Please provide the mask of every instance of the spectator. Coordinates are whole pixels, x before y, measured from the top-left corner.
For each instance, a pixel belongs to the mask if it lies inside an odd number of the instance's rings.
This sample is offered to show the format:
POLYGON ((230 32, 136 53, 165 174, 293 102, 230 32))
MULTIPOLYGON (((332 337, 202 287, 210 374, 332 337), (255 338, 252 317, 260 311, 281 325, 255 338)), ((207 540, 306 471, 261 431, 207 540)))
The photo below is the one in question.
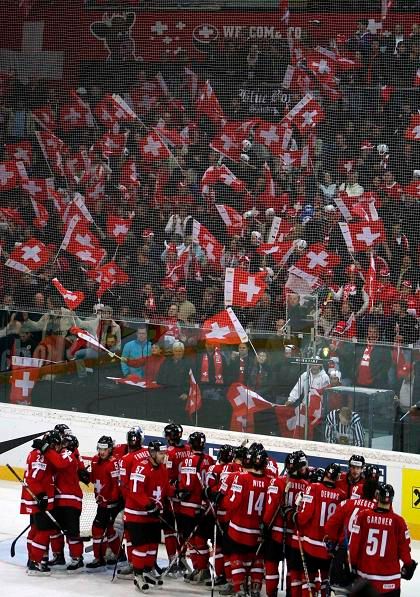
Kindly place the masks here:
POLYGON ((254 360, 247 343, 240 343, 237 350, 232 350, 230 354, 229 371, 229 377, 232 383, 234 382, 241 383, 248 386, 250 382, 250 376, 254 360))
POLYGON ((146 326, 139 326, 136 332, 136 339, 133 340, 126 343, 123 349, 122 354, 121 368, 124 376, 134 374, 143 378, 145 373, 144 367, 139 364, 130 364, 130 361, 136 361, 141 358, 148 357, 152 354, 152 345, 148 338, 148 331, 146 326))
POLYGON ((160 399, 160 421, 174 420, 183 422, 186 421, 185 406, 185 401, 187 400, 189 388, 189 373, 191 365, 184 355, 185 348, 183 343, 179 341, 175 341, 171 347, 172 357, 167 357, 161 365, 157 375, 157 383, 163 386, 168 390, 160 399))
POLYGON ((355 368, 348 373, 355 375, 353 379, 356 386, 384 389, 388 389, 388 373, 391 363, 391 355, 388 347, 379 345, 379 329, 374 325, 369 325, 367 333, 367 341, 365 345, 359 343, 356 347, 355 356, 355 368))
POLYGON ((179 287, 177 292, 178 304, 178 317, 180 321, 186 325, 190 325, 194 323, 196 312, 195 305, 191 301, 187 300, 187 289, 184 287, 179 287))
POLYGON ((351 445, 360 447, 364 447, 365 441, 364 430, 361 421, 360 416, 349 407, 344 406, 327 414, 325 428, 325 441, 328 443, 351 445))

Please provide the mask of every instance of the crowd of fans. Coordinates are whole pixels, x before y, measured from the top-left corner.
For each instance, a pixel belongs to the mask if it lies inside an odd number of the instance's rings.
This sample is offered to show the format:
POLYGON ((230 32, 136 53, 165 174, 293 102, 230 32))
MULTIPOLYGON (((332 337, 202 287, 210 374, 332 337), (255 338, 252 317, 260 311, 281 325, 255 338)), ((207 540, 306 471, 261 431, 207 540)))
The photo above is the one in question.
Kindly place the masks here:
MULTIPOLYGON (((297 334, 308 331, 307 297, 286 288, 290 268, 316 244, 338 256, 337 265, 321 273, 315 290, 318 308, 311 314, 318 335, 325 339, 316 348, 325 351, 345 383, 400 391, 405 379, 415 386, 416 362, 403 346, 419 341, 420 294, 419 263, 420 235, 420 173, 419 142, 405 133, 419 109, 420 30, 416 22, 408 32, 397 24, 390 36, 372 35, 362 20, 355 34, 337 38, 330 50, 349 58, 354 64, 333 79, 339 96, 327 92, 309 66, 308 54, 313 51, 311 39, 303 31, 302 40, 292 47, 283 40, 258 42, 240 38, 214 50, 197 66, 182 51, 172 73, 156 74, 157 65, 135 64, 136 80, 126 81, 114 76, 110 85, 87 84, 68 94, 43 80, 24 85, 11 75, 3 92, 0 109, 0 131, 3 161, 14 159, 11 145, 29 141, 32 156, 25 166, 30 180, 54 177, 56 191, 41 200, 46 213, 42 224, 29 194, 21 187, 0 193, 0 239, 2 251, 0 302, 10 310, 3 311, 2 346, 5 352, 17 338, 30 355, 53 361, 95 358, 94 350, 80 344, 71 331, 77 320, 51 282, 55 277, 69 290, 84 293, 77 314, 91 317, 87 326, 111 351, 123 353, 122 375, 147 375, 142 358, 152 356, 156 362, 149 380, 172 386, 179 376, 179 395, 187 396, 189 367, 178 367, 185 351, 193 353, 201 341, 199 329, 207 319, 223 310, 224 269, 229 266, 267 274, 267 290, 255 307, 234 309, 243 326, 265 336, 254 356, 247 344, 220 353, 223 384, 240 380, 270 401, 287 400, 299 374, 287 365, 287 360, 298 348, 297 334), (297 169, 256 140, 251 125, 241 158, 235 161, 209 147, 224 125, 249 122, 249 116, 236 91, 239 85, 280 83, 289 63, 297 64, 306 77, 306 88, 289 90, 288 112, 309 89, 319 101, 325 116, 312 134, 309 164, 297 169), (105 256, 94 269, 61 247, 66 228, 56 202, 67 204, 80 192, 94 221, 86 228, 95 235, 105 256), (373 203, 386 235, 368 252, 350 253, 338 223, 346 222, 337 200, 344 197, 355 221, 364 221, 363 202, 373 203), (46 245, 51 259, 35 272, 24 273, 3 265, 17 244, 36 238, 46 245), (119 93, 137 112, 139 119, 106 126, 98 115, 98 107, 110 93, 119 93), (56 122, 53 132, 63 142, 55 164, 42 151, 35 132, 47 129, 35 115, 48 106, 56 122), (273 219, 281 216, 282 242, 294 241, 289 257, 281 264, 257 249, 268 241, 273 219), (197 111, 192 82, 200 88, 208 79, 224 113, 219 121, 197 111), (244 186, 240 192, 218 181, 204 194, 201 181, 209 167, 220 165, 221 159, 244 186), (204 225, 224 248, 220 262, 211 262, 193 232, 194 219, 204 225), (72 102, 88 108, 93 117, 91 125, 64 127, 59 110, 72 102), (163 159, 150 159, 138 149, 150 133, 157 130, 159 140, 165 139, 169 154, 163 159), (234 235, 221 219, 215 204, 233 207, 242 219, 234 235), (115 265, 122 276, 104 289, 98 271, 106 263, 115 265), (101 143, 105 133, 125 135, 122 147, 115 152, 101 143), (110 232, 109 217, 130 223, 122 241, 110 232), (153 323, 155 343, 151 344, 147 328, 139 327, 134 340, 126 342, 138 321, 153 323), (189 256, 180 276, 172 275, 179 258, 189 246, 189 256), (264 165, 270 165, 275 194, 267 193, 264 165), (368 377, 359 371, 368 361, 368 377), (344 342, 357 337, 361 345, 344 342)), ((218 393, 214 349, 208 345, 195 355, 197 379, 203 381, 203 354, 207 354, 207 376, 214 376, 211 391, 218 393)), ((294 129, 292 151, 300 151, 306 140, 294 129)), ((11 364, 3 358, 3 371, 11 364)))

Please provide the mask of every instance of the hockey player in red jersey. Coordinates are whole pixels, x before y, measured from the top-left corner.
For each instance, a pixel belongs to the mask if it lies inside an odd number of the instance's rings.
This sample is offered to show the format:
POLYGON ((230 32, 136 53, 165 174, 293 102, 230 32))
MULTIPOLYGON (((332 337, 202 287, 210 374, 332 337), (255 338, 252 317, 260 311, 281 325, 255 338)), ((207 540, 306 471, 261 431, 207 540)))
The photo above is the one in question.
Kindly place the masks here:
MULTIPOLYGON (((78 472, 79 480, 86 485, 89 485, 90 481, 90 477, 89 472, 86 468, 84 463, 80 455, 78 447, 76 447, 72 452, 73 456, 78 460, 78 472)), ((58 432, 63 440, 67 436, 73 434, 69 426, 61 423, 55 425, 54 430, 58 432)))
POLYGON ((335 486, 345 492, 345 498, 353 498, 353 499, 362 497, 362 490, 364 481, 363 468, 365 465, 365 458, 361 455, 353 454, 349 460, 348 465, 348 472, 341 472, 340 477, 335 486))
POLYGON ((214 520, 209 512, 213 507, 204 498, 204 485, 208 468, 214 463, 214 459, 204 452, 206 438, 203 432, 195 431, 189 437, 188 442, 191 447, 192 453, 181 462, 179 470, 178 495, 180 500, 179 511, 179 530, 181 537, 181 541, 185 541, 190 535, 199 521, 199 526, 191 538, 190 542, 194 549, 190 549, 189 554, 193 564, 193 572, 184 576, 185 582, 202 583, 209 579, 210 575, 208 569, 209 552, 207 540, 213 536, 213 528, 214 520))
POLYGON ((60 448, 56 445, 55 449, 48 449, 45 453, 45 458, 54 468, 55 497, 53 514, 63 532, 57 531, 51 536, 51 547, 53 554, 53 559, 49 562, 50 566, 58 569, 65 568, 66 564, 64 556, 64 535, 67 541, 70 555, 72 559, 67 568, 67 572, 74 572, 84 567, 83 556, 83 545, 80 535, 80 520, 83 495, 80 485, 78 472, 79 468, 79 460, 74 454, 80 444, 73 434, 67 434, 62 437, 60 448))
MULTIPOLYGON (((267 467, 266 465, 265 473, 269 476, 273 477, 277 477, 279 476, 279 472, 277 463, 275 459, 269 456, 268 455, 267 467)), ((255 449, 259 450, 263 450, 265 449, 262 443, 254 442, 249 446, 249 451, 253 451, 255 449)))
POLYGON ((319 570, 321 581, 321 597, 326 595, 329 571, 330 557, 324 542, 325 532, 325 524, 335 511, 338 505, 345 497, 344 492, 335 486, 340 473, 340 465, 333 463, 326 467, 322 482, 309 485, 303 495, 299 495, 296 501, 297 511, 293 516, 296 526, 296 532, 301 549, 303 548, 306 565, 302 579, 302 592, 292 590, 292 595, 309 595, 314 592, 319 570))
POLYGON ((127 442, 124 444, 118 444, 114 446, 113 452, 113 456, 119 461, 126 455, 130 453, 135 452, 142 448, 142 446, 144 439, 144 434, 142 428, 139 426, 134 426, 128 430, 127 435, 127 442))
POLYGON ((117 558, 120 547, 120 540, 113 526, 114 521, 120 509, 119 498, 120 494, 119 485, 119 467, 117 459, 113 456, 113 439, 109 436, 100 436, 97 445, 97 453, 92 460, 91 481, 94 486, 97 511, 92 527, 94 560, 86 565, 89 572, 104 570, 106 566, 105 555, 107 546, 117 558))
MULTIPOLYGON (((179 545, 176 529, 177 529, 177 522, 175 518, 179 513, 179 500, 176 496, 165 503, 165 509, 163 517, 167 524, 163 526, 166 547, 170 568, 169 576, 175 578, 179 576, 183 576, 187 569, 183 562, 183 559, 178 559, 178 562, 173 563, 173 560, 177 557, 179 545)), ((190 446, 182 441, 183 427, 175 423, 170 423, 164 427, 164 435, 167 441, 167 453, 166 466, 168 471, 169 481, 172 486, 176 488, 178 481, 180 463, 192 452, 190 446)))
POLYGON ((333 559, 330 569, 330 585, 336 588, 338 593, 339 588, 346 587, 351 583, 352 578, 347 556, 348 542, 351 534, 354 521, 359 511, 366 509, 372 509, 376 507, 375 495, 379 484, 380 471, 376 465, 367 465, 364 474, 365 478, 361 498, 344 500, 338 506, 336 510, 328 520, 325 525, 325 533, 324 542, 333 559))
POLYGON ((388 484, 381 484, 377 492, 377 504, 374 509, 366 509, 359 512, 353 525, 349 545, 349 555, 351 567, 358 577, 367 581, 379 594, 383 594, 389 597, 399 597, 401 578, 409 580, 413 577, 417 564, 412 558, 409 533, 404 519, 392 510, 392 503, 394 495, 394 488, 388 484), (400 570, 400 561, 404 564, 400 570))
POLYGON ((251 597, 259 597, 264 576, 263 560, 261 555, 257 555, 258 546, 261 540, 260 526, 270 478, 265 472, 268 456, 266 450, 255 449, 249 450, 244 462, 247 472, 242 475, 235 475, 228 494, 226 502, 229 519, 227 535, 232 545, 230 558, 232 579, 235 593, 237 597, 244 597, 248 595, 247 588, 249 579, 251 586, 251 597))
POLYGON ((160 517, 163 510, 163 501, 173 493, 169 483, 168 474, 164 462, 166 455, 166 446, 156 439, 148 444, 149 457, 134 460, 132 469, 130 473, 124 513, 124 521, 132 542, 132 561, 134 572, 134 585, 141 591, 146 592, 150 586, 161 586, 163 581, 151 573, 156 563, 157 552, 161 536, 161 524, 160 517))
POLYGON ((47 516, 46 511, 50 512, 54 505, 54 469, 45 457, 45 452, 50 448, 61 447, 61 438, 57 431, 49 431, 40 439, 34 440, 33 447, 27 458, 21 497, 21 514, 31 515, 31 523, 30 538, 28 542, 29 557, 28 568, 28 575, 48 576, 52 572, 43 560, 44 556, 48 553, 50 538, 57 529, 57 525, 47 516))

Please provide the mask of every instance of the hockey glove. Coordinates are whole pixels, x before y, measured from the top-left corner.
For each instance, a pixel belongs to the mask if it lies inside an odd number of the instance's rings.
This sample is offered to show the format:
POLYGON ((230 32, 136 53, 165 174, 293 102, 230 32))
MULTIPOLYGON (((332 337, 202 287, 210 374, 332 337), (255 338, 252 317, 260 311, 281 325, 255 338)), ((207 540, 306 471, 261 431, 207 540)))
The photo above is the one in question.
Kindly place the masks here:
POLYGON ((280 511, 281 515, 284 519, 284 520, 289 522, 292 521, 293 514, 295 513, 295 508, 291 506, 284 506, 286 507, 282 507, 280 511))
POLYGON ((336 543, 327 536, 325 536, 323 540, 327 550, 330 555, 332 556, 335 554, 336 548, 336 543))
POLYGON ((190 491, 186 490, 177 490, 176 495, 181 501, 185 500, 190 497, 191 493, 190 491))
POLYGON ((43 493, 39 493, 36 497, 38 502, 38 506, 40 511, 43 512, 47 511, 48 507, 48 498, 47 494, 43 493))
POLYGON ((411 580, 418 564, 416 561, 412 560, 409 565, 403 565, 402 569, 401 570, 401 575, 402 579, 409 580, 411 580))
POLYGON ((161 508, 160 507, 157 503, 150 503, 146 508, 146 510, 149 516, 157 516, 160 512, 161 508))
POLYGON ((264 523, 260 523, 260 534, 262 541, 266 541, 270 539, 271 535, 271 531, 269 527, 265 524, 264 523))
POLYGON ((90 473, 85 469, 79 469, 78 472, 78 477, 81 482, 88 486, 90 482, 90 473))

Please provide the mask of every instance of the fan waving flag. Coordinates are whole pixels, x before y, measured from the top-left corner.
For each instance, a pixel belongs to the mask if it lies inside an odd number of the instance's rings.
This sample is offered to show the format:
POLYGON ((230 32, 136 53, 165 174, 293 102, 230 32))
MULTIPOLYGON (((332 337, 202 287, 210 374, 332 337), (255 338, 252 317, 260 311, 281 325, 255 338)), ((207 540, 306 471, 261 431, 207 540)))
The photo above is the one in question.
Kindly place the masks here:
POLYGON ((198 242, 201 248, 205 251, 207 260, 209 264, 217 268, 219 268, 221 264, 221 260, 223 252, 223 247, 204 225, 200 224, 197 220, 193 220, 193 228, 192 237, 194 241, 198 242))
POLYGON ((84 293, 81 291, 69 291, 61 284, 57 278, 52 279, 52 283, 58 291, 62 297, 68 309, 72 310, 76 309, 83 301, 85 297, 84 293))
POLYGON ((370 223, 364 222, 348 223, 338 222, 349 252, 363 252, 384 241, 386 237, 384 226, 382 220, 368 222, 370 223))
POLYGON ((267 286, 265 272, 260 272, 255 274, 251 274, 241 269, 228 267, 225 271, 225 275, 224 296, 225 306, 251 307, 258 303, 267 286))
POLYGON ((97 291, 97 297, 101 298, 104 293, 112 288, 113 286, 126 284, 129 280, 129 276, 113 261, 93 270, 90 270, 87 275, 99 283, 99 287, 97 291))
POLYGON ((237 235, 237 234, 242 236, 244 224, 243 216, 232 207, 227 205, 219 204, 214 205, 226 226, 227 233, 231 236, 237 235))
POLYGON ((26 166, 30 166, 32 161, 32 146, 31 142, 24 140, 17 143, 9 144, 5 144, 5 149, 9 157, 17 161, 22 161, 26 166))
POLYGON ((293 241, 285 241, 280 243, 263 243, 257 248, 257 253, 263 255, 270 255, 278 264, 282 265, 286 264, 289 258, 294 250, 294 245, 293 241))
POLYGON ((109 215, 107 221, 107 234, 113 237, 118 245, 124 244, 126 238, 131 226, 132 218, 122 218, 113 215, 109 215))
POLYGON ((285 123, 270 123, 261 121, 255 131, 255 140, 259 143, 266 146, 273 155, 278 156, 287 150, 292 137, 292 129, 287 122, 285 123))
POLYGON ((254 433, 254 415, 259 412, 274 408, 272 403, 266 400, 256 392, 241 383, 233 383, 229 388, 227 394, 227 398, 232 407, 231 430, 243 432, 244 431, 254 433))
POLYGON ((198 98, 195 103, 195 109, 198 114, 202 114, 208 117, 210 120, 216 124, 221 124, 221 122, 224 118, 224 115, 218 99, 212 88, 212 87, 208 79, 199 92, 198 98))
POLYGON ((13 189, 20 186, 22 182, 28 181, 28 178, 24 164, 22 161, 18 161, 8 160, 10 161, 0 162, 0 191, 4 191, 13 189))
POLYGON ((9 399, 11 404, 31 405, 31 394, 36 382, 39 378, 41 370, 40 369, 45 361, 41 359, 27 357, 12 356, 12 370, 10 379, 11 389, 9 399))
POLYGON ((189 371, 189 377, 190 383, 188 395, 185 407, 185 411, 187 412, 190 417, 200 409, 202 405, 202 400, 201 391, 199 386, 196 381, 193 373, 191 369, 189 371))
POLYGON ((245 343, 249 341, 248 336, 232 309, 228 307, 226 310, 222 311, 210 318, 204 321, 203 328, 203 336, 206 342, 217 345, 222 344, 234 344, 245 343))
POLYGON ((139 148, 140 154, 143 159, 147 161, 153 161, 157 159, 163 160, 169 158, 171 154, 169 150, 159 134, 155 131, 152 131, 145 137, 139 140, 139 148))

